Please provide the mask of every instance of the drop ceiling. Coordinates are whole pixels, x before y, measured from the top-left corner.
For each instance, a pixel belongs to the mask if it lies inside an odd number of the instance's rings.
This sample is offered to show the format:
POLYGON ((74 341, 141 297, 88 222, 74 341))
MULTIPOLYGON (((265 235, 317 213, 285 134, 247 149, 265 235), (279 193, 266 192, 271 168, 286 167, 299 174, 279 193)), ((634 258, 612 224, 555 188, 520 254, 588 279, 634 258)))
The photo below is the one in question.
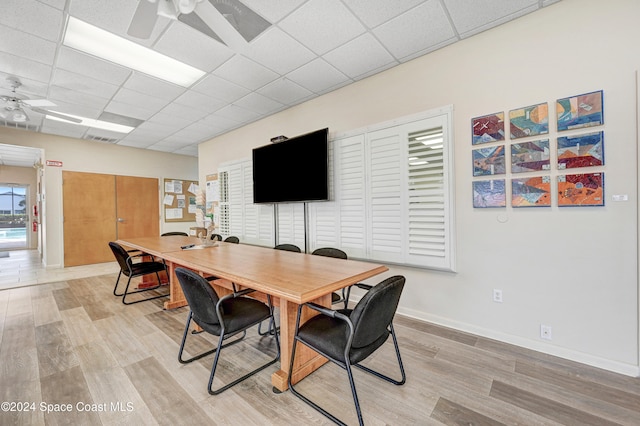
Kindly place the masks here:
POLYGON ((17 77, 23 85, 16 92, 32 99, 46 99, 54 103, 53 111, 97 119, 128 119, 137 126, 128 135, 49 119, 40 113, 29 112, 29 122, 15 123, 0 119, 0 125, 124 146, 196 156, 199 143, 408 61, 555 3, 560 0, 282 0, 276 1, 240 0, 272 25, 250 41, 224 42, 207 36, 178 20, 159 17, 149 39, 139 39, 126 35, 139 0, 2 0, 3 12, 0 16, 0 95, 7 95, 11 89, 6 77, 17 77), (206 75, 187 89, 77 51, 61 44, 69 15, 205 71, 206 75))

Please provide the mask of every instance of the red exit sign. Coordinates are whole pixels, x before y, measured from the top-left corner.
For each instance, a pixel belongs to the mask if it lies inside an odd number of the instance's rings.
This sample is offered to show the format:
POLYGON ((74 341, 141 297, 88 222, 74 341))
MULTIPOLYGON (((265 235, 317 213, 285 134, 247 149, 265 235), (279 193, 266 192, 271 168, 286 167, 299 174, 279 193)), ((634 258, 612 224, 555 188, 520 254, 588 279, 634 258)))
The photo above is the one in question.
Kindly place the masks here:
POLYGON ((61 167, 63 166, 63 162, 62 161, 52 160, 46 160, 46 165, 49 166, 57 167, 61 167))

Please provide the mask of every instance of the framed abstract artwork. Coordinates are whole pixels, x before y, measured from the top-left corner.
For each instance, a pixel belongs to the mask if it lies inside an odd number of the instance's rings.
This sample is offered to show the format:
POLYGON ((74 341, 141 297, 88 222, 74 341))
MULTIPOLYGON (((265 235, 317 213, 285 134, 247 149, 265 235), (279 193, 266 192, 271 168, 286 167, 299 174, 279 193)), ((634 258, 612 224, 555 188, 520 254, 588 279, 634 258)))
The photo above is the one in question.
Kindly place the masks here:
POLYGON ((510 129, 510 135, 512 139, 520 138, 545 134, 549 133, 548 114, 548 104, 546 103, 539 104, 509 111, 510 129))
POLYGON ((604 173, 585 173, 583 174, 575 174, 558 176, 558 203, 559 207, 576 206, 604 206, 604 173))
POLYGON ((498 180, 474 181, 473 184, 473 204, 474 208, 481 208, 504 207, 506 206, 506 202, 505 179, 496 179, 498 180))
POLYGON ((599 166, 604 165, 604 131, 574 136, 560 137, 557 138, 557 153, 558 169, 564 169, 584 167, 599 166))
POLYGON ((504 112, 500 112, 472 119, 472 143, 473 145, 491 142, 501 141, 505 140, 504 112))
POLYGON ((549 139, 544 139, 529 142, 517 143, 511 145, 511 172, 515 173, 535 171, 546 170, 550 170, 550 162, 549 139))
POLYGON ((506 172, 505 161, 505 149, 504 145, 499 145, 501 146, 475 149, 472 151, 473 167, 473 176, 483 176, 488 175, 503 174, 506 172))
POLYGON ((538 177, 532 177, 512 179, 512 196, 511 205, 514 207, 547 207, 551 205, 551 180, 550 176, 542 176, 538 177))
POLYGON ((601 125, 604 124, 603 107, 603 91, 597 91, 589 93, 556 100, 557 126, 557 130, 560 131, 570 130, 601 125))

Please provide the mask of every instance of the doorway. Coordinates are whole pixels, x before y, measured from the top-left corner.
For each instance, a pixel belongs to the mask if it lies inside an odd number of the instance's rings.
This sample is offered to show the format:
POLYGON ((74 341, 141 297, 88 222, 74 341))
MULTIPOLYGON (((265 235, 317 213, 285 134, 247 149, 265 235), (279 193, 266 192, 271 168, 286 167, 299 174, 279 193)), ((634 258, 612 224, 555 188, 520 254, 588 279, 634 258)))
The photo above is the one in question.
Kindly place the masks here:
POLYGON ((19 249, 26 249, 29 245, 27 227, 29 220, 29 208, 30 204, 28 199, 29 189, 28 185, 24 185, 7 183, 0 183, 0 251, 19 249))

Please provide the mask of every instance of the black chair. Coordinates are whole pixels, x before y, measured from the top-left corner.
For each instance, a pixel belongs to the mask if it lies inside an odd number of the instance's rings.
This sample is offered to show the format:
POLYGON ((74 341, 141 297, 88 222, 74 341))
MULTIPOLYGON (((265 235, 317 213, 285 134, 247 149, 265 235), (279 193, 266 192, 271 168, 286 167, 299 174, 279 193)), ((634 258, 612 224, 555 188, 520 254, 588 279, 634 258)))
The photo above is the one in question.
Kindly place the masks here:
MULTIPOLYGON (((395 276, 384 280, 375 286, 356 284, 369 290, 353 309, 332 310, 313 303, 308 303, 299 306, 296 322, 290 367, 289 372, 293 369, 297 342, 302 343, 325 357, 347 371, 359 424, 364 425, 351 369, 352 365, 396 385, 404 385, 406 378, 395 333, 392 323, 405 282, 404 276, 395 276), (360 364, 385 343, 390 334, 392 336, 402 380, 396 380, 360 364), (303 305, 321 313, 300 326, 300 319, 303 305)), ((294 387, 289 374, 288 385, 292 393, 336 423, 343 425, 346 424, 300 393, 294 387)))
MULTIPOLYGON (((346 260, 348 258, 347 254, 343 251, 336 248, 327 247, 323 248, 319 248, 315 250, 310 254, 328 257, 337 258, 346 260)), ((342 289, 341 294, 334 292, 332 294, 332 304, 344 302, 344 308, 346 309, 348 306, 348 302, 350 291, 350 287, 342 289)))
POLYGON ((220 354, 222 348, 239 342, 244 338, 247 329, 267 319, 273 320, 273 308, 270 296, 267 296, 268 304, 244 296, 256 290, 247 289, 229 294, 221 298, 205 278, 186 268, 178 267, 175 272, 190 308, 178 356, 179 362, 183 364, 189 363, 215 352, 215 356, 210 375, 208 386, 208 392, 213 395, 221 393, 274 363, 280 358, 280 346, 278 336, 275 332, 277 351, 275 358, 228 384, 213 391, 212 386, 220 354), (206 332, 219 337, 217 347, 185 360, 182 357, 190 324, 192 320, 206 332), (242 334, 239 338, 223 344, 224 340, 242 334))
POLYGON ((274 249, 287 251, 301 253, 301 249, 297 246, 292 244, 279 244, 274 247, 274 249))
POLYGON ((186 232, 176 231, 172 231, 170 232, 166 232, 161 234, 161 236, 189 236, 186 232))
POLYGON ((226 242, 238 244, 239 242, 239 238, 235 236, 230 236, 226 238, 225 237, 224 242, 226 242))
POLYGON ((214 241, 222 241, 223 238, 222 237, 220 234, 211 234, 211 235, 210 239, 214 241))
POLYGON ((167 296, 169 294, 162 294, 129 302, 126 299, 128 295, 154 290, 160 287, 161 283, 159 272, 167 270, 164 261, 160 262, 154 260, 148 261, 143 260, 142 256, 150 256, 140 252, 136 254, 128 252, 120 245, 114 242, 109 242, 110 247, 120 267, 120 271, 115 284, 113 292, 114 296, 122 296, 122 300, 123 304, 127 305, 155 299, 167 296), (155 273, 158 281, 158 285, 143 289, 132 291, 128 291, 132 278, 146 275, 155 273), (128 280, 124 292, 118 294, 117 289, 121 275, 127 276, 128 280))

